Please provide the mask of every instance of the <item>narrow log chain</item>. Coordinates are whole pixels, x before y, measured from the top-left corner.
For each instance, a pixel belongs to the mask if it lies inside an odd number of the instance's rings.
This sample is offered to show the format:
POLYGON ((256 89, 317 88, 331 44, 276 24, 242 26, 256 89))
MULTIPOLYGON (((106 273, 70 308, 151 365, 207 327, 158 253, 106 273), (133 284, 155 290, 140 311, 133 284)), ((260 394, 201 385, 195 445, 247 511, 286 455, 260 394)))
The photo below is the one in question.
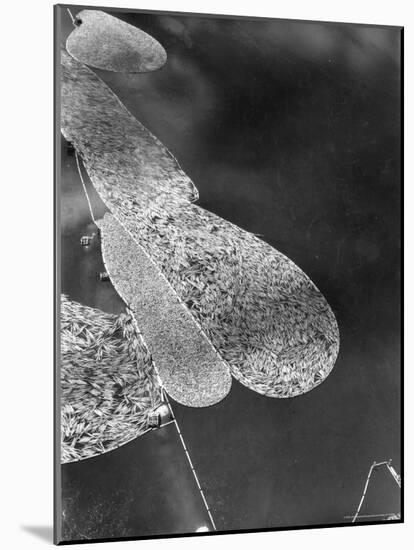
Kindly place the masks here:
POLYGON ((401 487, 401 480, 400 476, 396 473, 395 469, 391 465, 391 460, 387 461, 383 461, 378 463, 375 460, 372 464, 368 473, 362 496, 357 510, 354 516, 353 515, 352 523, 355 523, 358 517, 364 501, 367 491, 370 480, 373 470, 381 466, 386 466, 396 482, 400 489, 401 487))
MULTIPOLYGON (((391 516, 397 516, 398 514, 394 512, 389 512, 391 513, 371 514, 359 514, 358 517, 359 519, 366 518, 383 518, 381 517, 387 518, 391 516)), ((350 519, 354 518, 354 515, 348 515, 344 516, 344 519, 350 519)))
POLYGON ((70 9, 68 8, 66 8, 69 15, 72 21, 72 23, 75 27, 76 26, 75 21, 75 19, 72 14, 70 9))
POLYGON ((174 420, 175 426, 185 453, 191 470, 196 483, 200 494, 207 512, 214 531, 218 530, 217 529, 212 514, 202 488, 200 484, 198 476, 196 472, 184 439, 177 421, 176 420, 169 400, 167 395, 164 390, 165 400, 169 408, 171 414, 174 420))
POLYGON ((368 487, 373 469, 376 465, 375 461, 371 466, 367 477, 362 496, 359 505, 355 514, 352 520, 352 523, 355 523, 360 511, 365 498, 368 487))

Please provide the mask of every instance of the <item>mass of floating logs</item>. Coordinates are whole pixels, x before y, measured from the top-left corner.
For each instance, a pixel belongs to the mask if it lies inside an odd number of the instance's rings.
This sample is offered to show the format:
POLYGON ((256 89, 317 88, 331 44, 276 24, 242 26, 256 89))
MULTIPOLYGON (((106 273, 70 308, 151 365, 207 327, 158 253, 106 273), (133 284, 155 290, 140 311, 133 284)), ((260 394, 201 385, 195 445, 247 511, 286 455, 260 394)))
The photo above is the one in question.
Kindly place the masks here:
MULTIPOLYGON (((335 317, 325 298, 304 272, 283 254, 253 235, 192 203, 197 196, 194 186, 182 171, 173 157, 121 104, 109 89, 92 71, 63 53, 62 114, 62 129, 66 138, 71 140, 81 155, 91 181, 115 218, 131 237, 127 246, 122 247, 122 237, 109 230, 103 238, 104 248, 111 251, 109 273, 116 288, 128 284, 132 290, 124 297, 133 310, 134 297, 141 294, 136 262, 144 252, 186 308, 234 377, 251 389, 267 396, 284 398, 300 395, 319 385, 329 374, 335 363, 339 348, 339 332, 335 317)), ((193 403, 197 387, 193 380, 181 379, 182 389, 181 402, 186 403, 185 392, 191 392, 190 399, 193 403)), ((164 315, 157 318, 157 329, 161 335, 173 321, 167 308, 164 315)), ((188 345, 178 329, 175 335, 177 347, 188 345)), ((162 344, 162 336, 151 338, 151 351, 162 344)), ((202 406, 202 382, 198 379, 200 398, 196 406, 202 406)), ((203 361, 204 347, 196 360, 203 361)), ((221 391, 224 395, 227 387, 222 385, 221 391)), ((150 299, 155 301, 155 290, 150 299)))
POLYGON ((90 66, 111 71, 137 73, 153 71, 162 67, 167 59, 167 55, 160 43, 151 36, 139 29, 111 15, 99 10, 82 10, 75 18, 76 27, 69 36, 66 43, 67 51, 76 59, 90 66))
POLYGON ((149 430, 153 413, 162 403, 162 395, 150 353, 137 333, 131 314, 112 315, 74 302, 62 295, 61 300, 61 456, 62 463, 86 459, 117 448, 149 430))
POLYGON ((115 288, 123 299, 129 306, 151 352, 165 389, 172 398, 186 406, 201 407, 212 405, 223 399, 230 391, 232 379, 228 365, 218 354, 185 305, 181 302, 171 286, 140 245, 132 238, 112 215, 106 214, 103 220, 98 221, 101 233, 103 259, 115 288))
POLYGON ((73 59, 66 51, 61 50, 61 127, 64 137, 72 143, 81 156, 86 169, 100 195, 118 203, 126 208, 143 207, 144 203, 150 205, 152 199, 164 193, 166 197, 173 195, 193 201, 198 197, 198 193, 191 180, 181 169, 173 156, 141 123, 136 120, 122 104, 117 97, 89 68, 73 59))

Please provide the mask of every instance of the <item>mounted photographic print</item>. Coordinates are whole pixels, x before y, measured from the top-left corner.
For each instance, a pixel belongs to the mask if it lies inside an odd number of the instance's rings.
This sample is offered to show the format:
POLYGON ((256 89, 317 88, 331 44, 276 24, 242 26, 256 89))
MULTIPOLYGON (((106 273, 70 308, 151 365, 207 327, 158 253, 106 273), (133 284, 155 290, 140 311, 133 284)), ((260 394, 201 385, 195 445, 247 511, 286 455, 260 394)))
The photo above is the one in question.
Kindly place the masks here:
POLYGON ((55 544, 403 521, 402 494, 401 230, 402 226, 402 27, 331 23, 59 5, 55 7, 55 328, 55 544))

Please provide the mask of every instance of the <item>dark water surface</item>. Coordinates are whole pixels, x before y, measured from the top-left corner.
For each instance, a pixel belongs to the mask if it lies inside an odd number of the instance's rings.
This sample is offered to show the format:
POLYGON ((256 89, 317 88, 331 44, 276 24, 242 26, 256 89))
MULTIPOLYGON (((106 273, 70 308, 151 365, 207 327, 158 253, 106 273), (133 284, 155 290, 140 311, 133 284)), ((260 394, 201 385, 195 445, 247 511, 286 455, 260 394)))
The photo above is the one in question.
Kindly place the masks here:
MULTIPOLYGON (((307 395, 284 400, 267 398, 252 392, 234 380, 230 395, 222 403, 206 409, 191 409, 172 403, 219 530, 226 530, 343 522, 356 509, 371 462, 390 458, 400 472, 400 130, 400 36, 399 29, 275 21, 251 21, 122 13, 118 16, 153 35, 165 48, 169 57, 166 66, 155 73, 136 75, 95 71, 111 87, 130 111, 170 149, 200 191, 200 205, 249 231, 254 232, 297 263, 325 295, 338 320, 342 346, 335 368, 325 382, 307 395)), ((113 517, 112 536, 191 531, 198 521, 207 525, 202 508, 181 503, 196 502, 176 438, 158 431, 103 457, 63 467, 64 498, 73 498, 71 536, 76 537, 76 509, 85 515, 91 513, 89 494, 113 517), (166 483, 161 471, 175 465, 166 483), (152 502, 150 511, 145 511, 145 493, 152 502), (129 478, 132 468, 142 476, 129 478), (128 474, 112 477, 117 470, 128 474)), ((115 313, 123 307, 112 286, 99 283, 93 273, 103 270, 98 250, 86 252, 78 244, 88 218, 87 202, 67 184, 67 208, 73 208, 66 218, 62 239, 62 288, 71 298, 115 313)), ((376 474, 373 498, 368 498, 362 514, 400 512, 400 494, 386 472, 376 474)), ((96 536, 107 536, 100 514, 91 517, 96 536)), ((69 18, 64 19, 64 32, 70 32, 69 18)))

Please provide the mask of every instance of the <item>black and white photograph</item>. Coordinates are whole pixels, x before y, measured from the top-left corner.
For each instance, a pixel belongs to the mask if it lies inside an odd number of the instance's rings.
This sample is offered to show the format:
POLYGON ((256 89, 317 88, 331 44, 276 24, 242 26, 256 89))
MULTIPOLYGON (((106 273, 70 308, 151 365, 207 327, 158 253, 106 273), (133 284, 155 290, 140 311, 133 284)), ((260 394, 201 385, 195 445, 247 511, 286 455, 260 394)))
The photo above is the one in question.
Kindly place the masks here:
POLYGON ((401 26, 191 13, 61 4, 54 6, 55 164, 55 478, 54 543, 61 544, 373 524, 403 523, 402 382, 403 30, 401 26))

